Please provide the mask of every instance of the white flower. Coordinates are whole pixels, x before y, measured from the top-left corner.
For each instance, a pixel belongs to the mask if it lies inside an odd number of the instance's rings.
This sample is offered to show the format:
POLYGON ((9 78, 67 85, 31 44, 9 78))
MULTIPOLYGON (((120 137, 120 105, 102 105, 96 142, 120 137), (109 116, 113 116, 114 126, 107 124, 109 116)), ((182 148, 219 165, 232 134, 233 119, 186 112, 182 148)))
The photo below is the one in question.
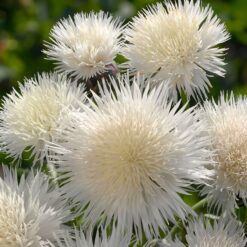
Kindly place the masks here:
POLYGON ((0 247, 44 247, 46 240, 54 241, 53 233, 59 233, 63 228, 62 223, 66 221, 69 215, 69 211, 64 208, 61 198, 61 192, 53 189, 49 185, 47 177, 39 172, 35 174, 31 171, 26 179, 23 175, 18 183, 16 171, 12 171, 4 167, 4 179, 0 178, 0 247))
POLYGON ((38 78, 26 79, 24 85, 20 85, 20 93, 15 90, 4 99, 3 105, 0 114, 0 140, 1 148, 16 158, 20 157, 22 153, 26 148, 30 148, 34 157, 42 162, 43 158, 47 155, 47 150, 46 141, 52 141, 57 132, 61 131, 66 128, 66 121, 69 109, 78 107, 79 101, 83 101, 85 98, 82 87, 72 83, 64 76, 60 75, 55 75, 44 74, 36 76, 38 78))
POLYGON ((59 161, 58 171, 66 174, 69 178, 68 182, 63 188, 69 196, 73 196, 86 207, 84 223, 96 223, 102 214, 101 222, 107 225, 113 220, 117 222, 119 228, 131 234, 133 227, 140 240, 143 230, 148 239, 159 234, 159 228, 166 230, 169 221, 174 221, 176 216, 182 219, 191 211, 181 199, 177 193, 185 193, 184 187, 188 187, 191 181, 200 182, 208 175, 203 167, 209 154, 204 148, 207 144, 207 139, 200 136, 202 127, 198 125, 191 113, 192 110, 179 109, 179 103, 172 108, 171 103, 167 101, 167 89, 161 86, 150 91, 148 87, 142 91, 138 84, 142 84, 141 78, 135 78, 132 87, 128 76, 118 78, 118 82, 111 80, 112 90, 109 90, 106 82, 101 90, 101 98, 94 94, 90 102, 91 108, 85 106, 82 115, 77 114, 77 119, 71 127, 71 131, 65 138, 64 148, 70 151, 65 152, 59 161), (120 88, 116 85, 120 83, 120 88))
POLYGON ((202 219, 200 219, 190 223, 187 229, 186 239, 189 247, 245 247, 247 242, 243 228, 237 221, 231 220, 224 218, 211 224, 208 222, 204 223, 202 219))
POLYGON ((223 76, 225 71, 222 67, 224 64, 222 57, 226 49, 217 47, 217 45, 224 42, 230 38, 224 26, 214 14, 210 7, 203 8, 200 1, 195 2, 191 0, 178 1, 175 5, 170 1, 166 1, 164 6, 160 4, 154 5, 141 12, 138 16, 133 19, 126 31, 126 39, 129 43, 124 50, 124 54, 129 60, 128 65, 145 74, 151 76, 155 79, 153 83, 165 83, 159 81, 161 79, 171 86, 171 93, 176 101, 177 98, 177 91, 185 90, 188 97, 205 96, 210 84, 208 79, 208 75, 215 74, 223 76))
POLYGON ((214 160, 215 160, 215 164, 213 168, 216 174, 213 187, 206 187, 202 193, 208 195, 213 206, 214 205, 219 209, 223 208, 233 212, 236 205, 235 199, 239 195, 246 203, 247 193, 247 131, 246 127, 247 119, 247 98, 245 97, 234 98, 233 94, 229 97, 222 94, 217 105, 214 101, 210 102, 206 102, 200 112, 201 121, 206 128, 206 133, 210 138, 212 143, 211 148, 215 153, 214 160))
POLYGON ((51 42, 46 44, 47 48, 48 49, 43 52, 48 55, 48 58, 54 60, 58 66, 57 69, 61 72, 68 72, 77 78, 88 79, 97 75, 105 72, 108 70, 108 66, 115 64, 114 60, 118 53, 120 52, 122 44, 121 35, 122 28, 118 19, 113 19, 111 16, 101 11, 97 13, 92 12, 88 14, 76 14, 73 19, 70 17, 59 22, 54 26, 50 34, 51 42))
POLYGON ((169 236, 169 238, 160 240, 162 239, 153 240, 149 242, 144 246, 146 247, 186 247, 177 239, 174 241, 173 242, 169 236))
MULTIPOLYGON (((110 236, 108 238, 106 230, 101 230, 99 234, 99 231, 94 238, 91 232, 89 234, 85 236, 82 230, 79 231, 75 230, 75 233, 73 237, 70 233, 64 233, 62 234, 60 239, 59 240, 59 236, 56 236, 57 241, 56 242, 56 246, 60 247, 128 247, 130 241, 126 236, 122 236, 121 234, 114 229, 113 229, 110 236)), ((56 247, 51 242, 50 244, 51 247, 56 247)))

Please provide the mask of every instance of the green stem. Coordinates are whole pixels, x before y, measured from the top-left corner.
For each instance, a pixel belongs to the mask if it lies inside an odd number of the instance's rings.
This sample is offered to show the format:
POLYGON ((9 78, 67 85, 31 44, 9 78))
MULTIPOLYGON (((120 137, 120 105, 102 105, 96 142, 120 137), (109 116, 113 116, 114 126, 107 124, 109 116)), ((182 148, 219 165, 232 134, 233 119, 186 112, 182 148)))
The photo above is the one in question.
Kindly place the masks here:
POLYGON ((194 204, 192 208, 195 212, 196 211, 204 207, 205 204, 207 204, 207 198, 205 198, 203 199, 195 204, 195 206, 194 204))
MULTIPOLYGON (((174 225, 170 232, 171 237, 174 239, 176 233, 181 226, 182 228, 182 224, 183 222, 181 219, 177 221, 176 225, 174 225)), ((193 205, 192 209, 195 211, 196 211, 204 207, 204 206, 207 202, 207 198, 205 198, 201 200, 194 205, 193 205)))

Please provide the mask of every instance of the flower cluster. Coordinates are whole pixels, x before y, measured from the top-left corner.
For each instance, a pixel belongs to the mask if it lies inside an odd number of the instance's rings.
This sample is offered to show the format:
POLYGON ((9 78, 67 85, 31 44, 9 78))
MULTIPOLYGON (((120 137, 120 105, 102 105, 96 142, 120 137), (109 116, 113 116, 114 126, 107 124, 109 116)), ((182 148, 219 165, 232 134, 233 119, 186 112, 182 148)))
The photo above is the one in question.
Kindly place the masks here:
POLYGON ((64 228, 63 224, 71 218, 70 213, 62 196, 62 190, 53 188, 49 183, 48 177, 38 171, 39 172, 30 171, 27 177, 22 176, 18 182, 16 170, 12 171, 3 166, 4 178, 0 178, 0 246, 5 247, 41 247, 46 246, 48 240, 54 240, 54 233, 60 233, 64 228))
POLYGON ((209 78, 212 74, 224 76, 224 54, 227 49, 219 45, 230 39, 225 27, 209 6, 203 7, 200 1, 180 0, 175 3, 168 1, 150 6, 143 10, 126 25, 104 12, 81 13, 58 22, 50 32, 50 41, 46 42, 44 51, 48 59, 55 60, 57 72, 39 74, 19 84, 19 88, 4 97, 0 113, 0 149, 14 159, 12 165, 19 164, 14 169, 3 166, 3 176, 0 180, 0 247, 126 247, 134 245, 184 247, 203 246, 212 247, 233 246, 244 247, 247 241, 243 227, 236 217, 236 209, 247 205, 247 120, 247 99, 241 96, 237 98, 223 93, 218 101, 210 100, 191 106, 190 97, 204 99, 211 86, 209 78), (187 204, 185 198, 192 192, 203 199, 193 206, 187 204), (28 173, 20 173, 27 166, 22 166, 23 153, 34 164, 28 173), (204 207, 205 215, 197 216, 198 207, 204 207), (125 56, 126 62, 118 64, 118 55, 125 56), (181 94, 187 95, 187 102, 182 104, 181 94))

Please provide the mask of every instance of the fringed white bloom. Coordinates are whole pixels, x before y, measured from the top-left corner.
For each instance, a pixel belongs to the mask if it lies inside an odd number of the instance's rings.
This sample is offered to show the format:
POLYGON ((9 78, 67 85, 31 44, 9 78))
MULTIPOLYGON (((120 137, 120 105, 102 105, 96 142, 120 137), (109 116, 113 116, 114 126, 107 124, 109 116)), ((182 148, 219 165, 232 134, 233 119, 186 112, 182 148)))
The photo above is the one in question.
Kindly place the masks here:
POLYGON ((48 58, 54 60, 58 66, 57 69, 61 72, 65 72, 69 73, 77 78, 88 79, 102 73, 106 72, 109 68, 111 66, 115 64, 114 59, 120 51, 122 46, 121 33, 122 29, 121 24, 118 19, 113 19, 111 16, 101 11, 97 13, 92 12, 88 14, 80 13, 82 14, 77 14, 72 18, 63 19, 54 26, 50 34, 51 42, 46 44, 47 49, 43 52, 48 55, 48 58))
POLYGON ((188 227, 185 228, 187 232, 186 237, 187 245, 184 244, 177 239, 173 242, 170 238, 167 240, 163 240, 163 244, 160 243, 159 247, 220 247, 245 247, 247 242, 243 226, 237 221, 233 219, 223 218, 219 220, 213 222, 212 225, 209 221, 205 222, 200 218, 189 223, 188 227))
POLYGON ((0 247, 41 247, 45 246, 47 240, 52 241, 54 240, 53 233, 58 233, 63 229, 62 224, 68 219, 69 211, 63 207, 63 203, 61 197, 61 191, 55 190, 49 185, 47 177, 39 172, 35 174, 32 170, 26 179, 23 174, 20 180, 20 182, 18 182, 16 171, 12 171, 4 167, 4 179, 0 178, 0 247))
POLYGON ((75 230, 75 234, 74 235, 67 233, 63 233, 60 238, 56 235, 56 245, 50 243, 49 247, 56 247, 54 246, 63 247, 128 247, 130 242, 130 240, 123 235, 123 236, 118 232, 114 229, 113 229, 110 236, 108 238, 106 230, 101 230, 99 234, 99 231, 94 238, 91 232, 89 234, 85 236, 82 230, 79 231, 75 230))
POLYGON ((26 148, 30 148, 35 159, 39 159, 41 162, 47 154, 47 150, 46 141, 52 141, 57 132, 61 132, 66 126, 65 120, 68 113, 69 109, 78 107, 79 101, 83 102, 85 98, 82 87, 72 83, 64 76, 55 74, 54 75, 42 74, 34 78, 25 80, 24 85, 20 85, 20 93, 15 90, 4 98, 3 105, 0 114, 0 140, 1 148, 15 158, 19 158, 26 148))
POLYGON ((240 223, 234 220, 230 220, 225 218, 211 224, 208 222, 204 223, 202 219, 200 219, 190 223, 187 229, 186 239, 189 247, 245 247, 247 242, 245 235, 244 230, 240 223))
POLYGON ((138 16, 133 19, 126 31, 126 39, 129 43, 124 50, 124 54, 129 60, 128 65, 145 74, 154 78, 154 83, 165 83, 159 80, 166 80, 166 83, 170 85, 172 94, 175 100, 177 99, 177 91, 185 90, 188 97, 205 96, 208 89, 211 85, 207 77, 212 74, 223 76, 225 71, 222 67, 224 64, 222 57, 226 49, 217 47, 217 45, 224 42, 230 38, 224 26, 214 14, 210 7, 203 8, 200 1, 195 2, 192 0, 179 1, 174 4, 170 1, 166 1, 164 6, 160 4, 154 5, 141 12, 138 16))
POLYGON ((215 160, 215 164, 213 168, 216 173, 214 183, 211 187, 205 187, 203 193, 208 194, 211 204, 218 209, 228 209, 225 211, 229 211, 233 212, 236 206, 236 198, 237 196, 241 197, 246 204, 247 192, 247 130, 246 126, 247 120, 247 98, 245 97, 234 98, 233 93, 229 98, 227 95, 221 94, 218 104, 214 101, 205 103, 200 114, 201 121, 206 128, 206 133, 210 138, 212 143, 211 148, 215 153, 214 160, 215 160))
POLYGON ((132 86, 130 86, 129 76, 111 80, 112 90, 109 90, 106 82, 101 90, 101 98, 94 94, 93 99, 90 103, 91 108, 84 107, 84 114, 77 114, 77 121, 74 121, 69 133, 65 138, 64 148, 70 151, 64 153, 57 169, 68 177, 68 182, 63 188, 69 196, 73 196, 86 207, 84 223, 96 223, 100 218, 107 226, 112 220, 117 222, 119 228, 131 234, 133 227, 140 240, 143 230, 147 238, 159 235, 159 228, 166 230, 169 221, 175 221, 176 215, 183 220, 190 210, 177 194, 186 192, 184 187, 188 187, 191 181, 200 182, 208 175, 203 167, 208 157, 208 152, 203 148, 208 144, 207 139, 201 136, 203 127, 199 125, 192 115, 192 109, 185 110, 185 106, 179 109, 179 103, 172 107, 172 103, 167 101, 167 89, 161 86, 152 90, 147 87, 143 90, 138 86, 143 84, 141 78, 135 78, 132 86), (120 88, 116 85, 120 83, 120 88))

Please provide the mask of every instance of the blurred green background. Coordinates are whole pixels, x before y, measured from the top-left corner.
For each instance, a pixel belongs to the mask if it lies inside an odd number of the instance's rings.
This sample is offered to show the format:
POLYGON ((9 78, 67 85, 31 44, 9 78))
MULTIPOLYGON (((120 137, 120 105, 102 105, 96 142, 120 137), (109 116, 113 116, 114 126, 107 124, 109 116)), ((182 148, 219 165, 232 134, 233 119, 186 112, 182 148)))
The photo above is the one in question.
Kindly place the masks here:
MULTIPOLYGON (((45 60, 45 56, 41 52, 44 47, 44 40, 48 40, 48 35, 53 25, 61 18, 66 17, 80 11, 100 10, 101 9, 110 12, 116 16, 120 16, 124 19, 128 20, 137 13, 137 11, 149 4, 157 2, 152 0, 60 0, 0 0, 0 97, 10 91, 12 86, 16 86, 17 81, 23 81, 23 77, 30 77, 39 72, 52 70, 54 67, 51 61, 45 60)), ((227 65, 226 67, 227 73, 225 78, 215 77, 211 79, 214 88, 209 92, 214 96, 219 95, 219 90, 229 90, 233 89, 237 93, 247 94, 247 0, 206 0, 202 1, 204 6, 209 3, 213 8, 215 12, 222 20, 226 25, 228 30, 231 34, 231 40, 224 45, 229 49, 226 58, 227 65)))

